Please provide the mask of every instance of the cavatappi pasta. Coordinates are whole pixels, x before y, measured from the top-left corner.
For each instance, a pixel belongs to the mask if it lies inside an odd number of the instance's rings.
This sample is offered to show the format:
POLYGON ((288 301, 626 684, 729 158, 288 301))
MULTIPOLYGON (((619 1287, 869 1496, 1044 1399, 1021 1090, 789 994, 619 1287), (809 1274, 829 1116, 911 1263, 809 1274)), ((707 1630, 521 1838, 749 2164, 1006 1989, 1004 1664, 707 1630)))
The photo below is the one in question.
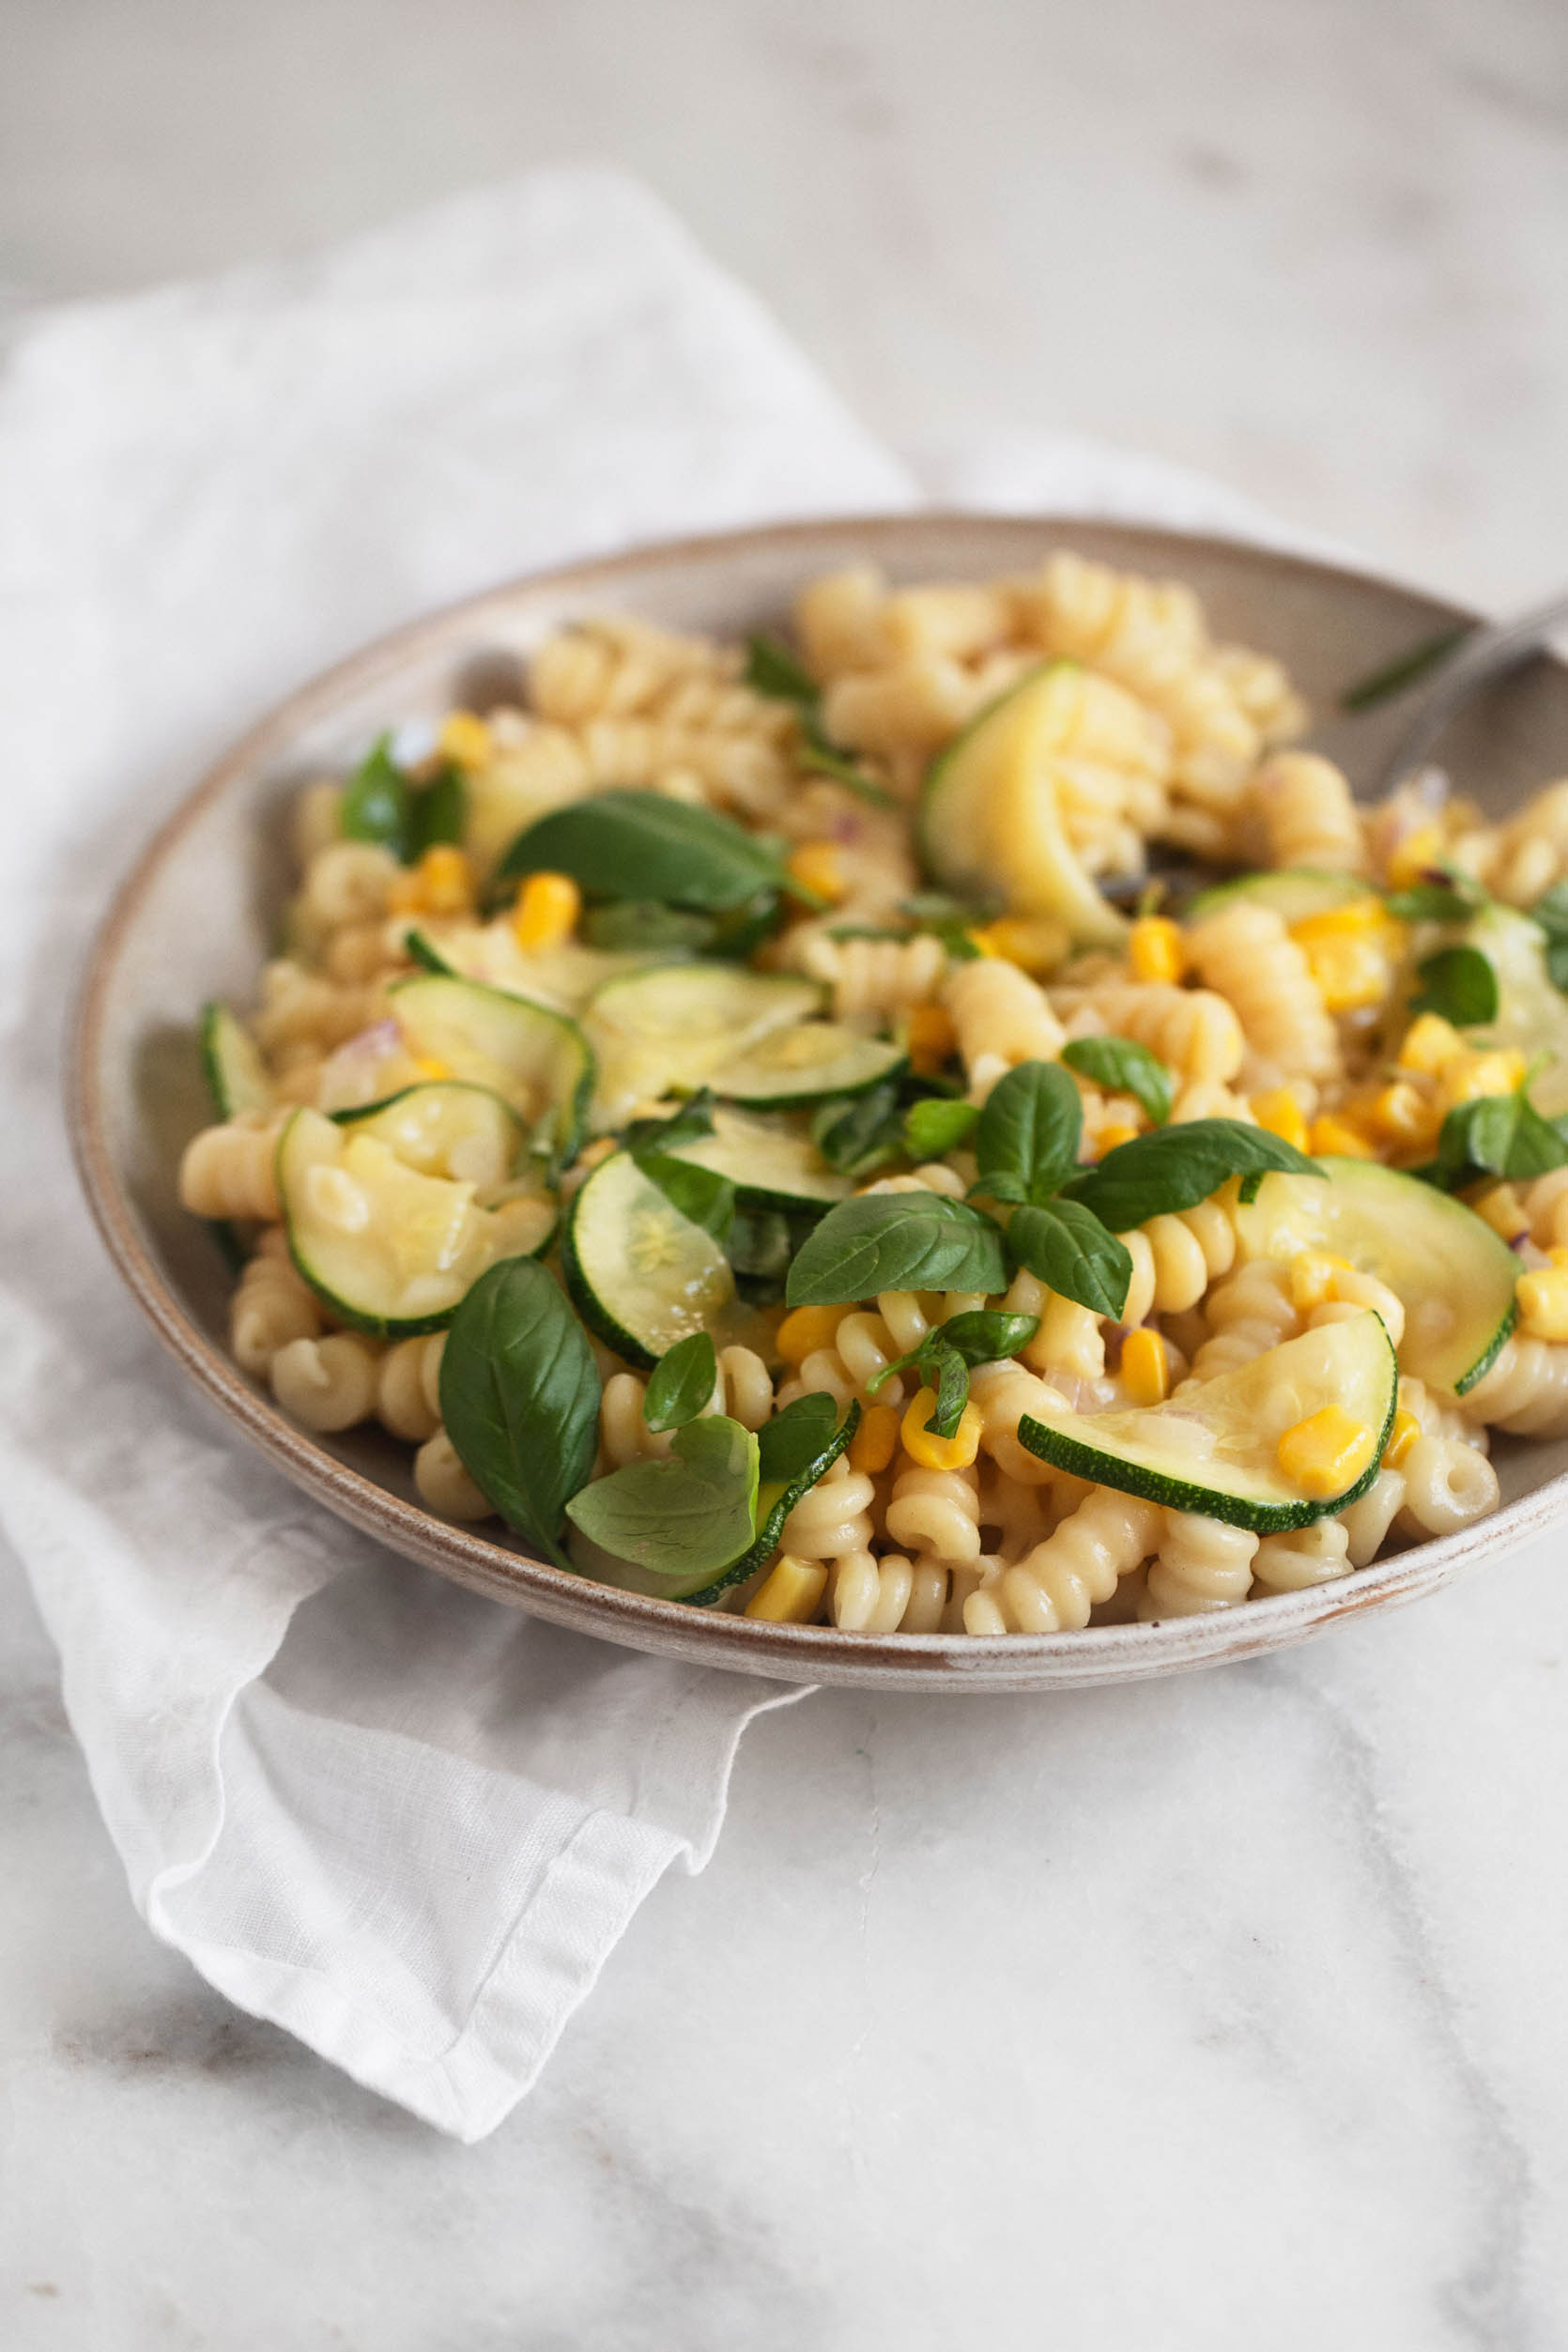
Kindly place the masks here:
MULTIPOLYGON (((1331 761, 1298 746, 1309 715, 1268 654, 1217 640, 1193 592, 1060 553, 1017 578, 896 587, 868 564, 807 584, 788 642, 746 649, 615 617, 586 617, 536 648, 524 705, 452 711, 432 741, 379 743, 352 775, 312 782, 294 804, 297 888, 248 1022, 209 1007, 204 1043, 220 1116, 187 1145, 180 1197, 241 1247, 229 1326, 235 1360, 305 1428, 331 1436, 374 1421, 403 1445, 423 1506, 457 1522, 493 1517, 485 1464, 454 1443, 441 1366, 454 1313, 489 1268, 535 1256, 586 1323, 601 1391, 588 1482, 682 1469, 685 1428, 705 1420, 764 1440, 782 1414, 828 1398, 838 1449, 809 1480, 782 1478, 769 1542, 692 1597, 774 1622, 822 1622, 857 1635, 1035 1636, 1238 1607, 1356 1575, 1389 1547, 1453 1533, 1498 1504, 1489 1438, 1568 1435, 1568 780, 1494 824, 1430 781, 1368 808, 1331 761), (1273 1174, 1233 1153, 1203 1193, 1098 1219, 1121 1283, 1114 1311, 1016 1221, 1109 1199, 1083 1179, 1163 1130, 1175 1153, 1219 1123, 1279 1145, 1273 1174), (970 1220, 998 1232, 993 1288, 930 1282, 791 1303, 799 1252, 864 1200, 899 1218, 970 1220), (1286 1426, 1240 1478, 1217 1458, 1205 1404, 1246 1381, 1265 1418, 1287 1366, 1375 1315, 1398 1362, 1376 1429, 1332 1399, 1286 1426), (1071 1100, 1077 1145, 1050 1177, 1001 1185, 987 1110, 1043 1068, 1071 1100), (705 1331, 714 1345, 679 1413, 666 1407, 664 1359, 705 1331), (1014 1317, 1000 1351, 972 1338, 1014 1317)), ((576 1565, 611 1576, 628 1564, 567 1535, 576 1565)))

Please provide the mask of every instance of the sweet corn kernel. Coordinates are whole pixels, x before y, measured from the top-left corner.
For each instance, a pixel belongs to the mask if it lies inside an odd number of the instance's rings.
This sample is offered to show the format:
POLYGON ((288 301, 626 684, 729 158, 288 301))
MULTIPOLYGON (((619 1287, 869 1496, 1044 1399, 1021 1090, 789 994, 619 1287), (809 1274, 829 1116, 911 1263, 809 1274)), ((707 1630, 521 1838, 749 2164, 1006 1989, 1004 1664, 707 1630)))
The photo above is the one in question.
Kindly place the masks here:
POLYGON ((1249 1106, 1259 1126, 1299 1149, 1305 1152, 1308 1137, 1307 1121, 1299 1100, 1290 1089, 1283 1087, 1251 1097, 1249 1106))
POLYGON ((518 946, 526 952, 537 953, 561 945, 572 934, 581 911, 581 894, 576 883, 568 875, 544 870, 530 875, 519 888, 510 922, 518 946))
POLYGON ((1314 1118, 1309 1129, 1309 1150, 1313 1156, 1335 1155, 1370 1160, 1377 1158, 1376 1146, 1358 1124, 1354 1124, 1345 1115, 1326 1114, 1314 1118))
POLYGON ((1134 1127, 1117 1121, 1106 1121, 1092 1133, 1091 1142, 1096 1159, 1100 1158, 1122 1144, 1135 1140, 1139 1130, 1134 1127))
POLYGON ((956 1030, 950 1016, 944 1007, 933 1003, 915 1005, 908 1017, 906 1043, 912 1068, 917 1075, 930 1076, 937 1072, 951 1055, 957 1045, 956 1030))
POLYGON ((1164 1341, 1158 1332, 1140 1328, 1128 1334, 1121 1350, 1120 1368, 1122 1381, 1134 1405, 1148 1406, 1163 1403, 1170 1393, 1170 1361, 1164 1341))
POLYGON ((808 1622, 816 1614, 826 1588, 828 1563, 807 1560, 789 1554, 781 1554, 766 1578, 744 1609, 746 1617, 776 1622, 808 1622))
POLYGON ((1278 1441, 1277 1457, 1282 1472, 1311 1499, 1327 1500, 1343 1494, 1369 1466, 1377 1434, 1338 1404, 1330 1404, 1285 1430, 1278 1441))
POLYGON ((1523 1053, 1515 1048, 1483 1052, 1467 1052, 1445 1067, 1438 1081, 1437 1103, 1444 1112, 1472 1099, 1512 1094, 1524 1079, 1527 1066, 1523 1053))
POLYGON ((1419 827, 1406 837, 1394 849, 1388 861, 1387 879, 1390 888, 1397 890, 1410 888, 1438 867, 1446 847, 1442 827, 1435 822, 1419 827))
POLYGON ((1336 1274, 1352 1271, 1348 1260, 1326 1252, 1302 1251, 1292 1259, 1290 1268, 1292 1302, 1299 1314, 1306 1314, 1334 1298, 1336 1274))
POLYGON ((474 880, 471 863, 464 851, 453 843, 434 844, 423 853, 415 869, 423 910, 434 915, 457 915, 471 911, 474 898, 474 880))
POLYGON ((1421 1424, 1414 1414, 1402 1407, 1395 1413, 1391 1436, 1382 1454, 1383 1467, 1398 1468, 1422 1433, 1421 1424))
POLYGON ((1187 966, 1187 949, 1178 926, 1167 916, 1145 915, 1134 921, 1129 938, 1128 954, 1135 977, 1142 981, 1173 984, 1183 978, 1187 966))
POLYGON ((431 1083, 439 1083, 449 1080, 452 1075, 450 1066, 444 1061, 435 1056, 423 1055, 413 1057, 413 1065, 422 1080, 431 1083))
POLYGON ((776 1347, 782 1361, 798 1366, 809 1354, 833 1345, 839 1322, 850 1310, 845 1306, 808 1305, 795 1309, 786 1315, 779 1327, 776 1339, 776 1347))
POLYGON ((968 936, 981 945, 981 953, 1012 962, 1032 974, 1052 972, 1065 960, 1070 945, 1068 933, 1058 925, 1045 918, 1002 917, 968 936))
POLYGON ((1441 1015, 1426 1012, 1419 1016, 1407 1034, 1400 1047, 1398 1060, 1402 1068, 1429 1075, 1437 1075, 1467 1050, 1458 1033, 1441 1015))
MULTIPOLYGON (((1395 967, 1380 936, 1348 930, 1299 942, 1327 1011, 1337 1014, 1377 1005, 1390 993, 1395 967)), ((1328 922, 1331 917, 1312 918, 1328 922)))
POLYGON ((980 1407, 972 1400, 966 1404, 958 1429, 950 1439, 932 1435, 928 1425, 937 1404, 933 1390, 922 1387, 905 1409, 900 1428, 904 1450, 919 1467, 941 1471, 966 1468, 976 1460, 985 1422, 980 1407))
POLYGON ((1384 1087, 1368 1102, 1365 1116, 1372 1129, 1384 1140, 1407 1149, 1424 1149, 1436 1142, 1442 1117, 1436 1105, 1410 1081, 1400 1079, 1384 1087))
POLYGON ((1353 934, 1379 933, 1394 928, 1380 898, 1370 893, 1338 905, 1301 916, 1288 926, 1291 935, 1305 947, 1320 940, 1353 934))
POLYGON ((484 769, 493 755, 494 745, 490 730, 484 720, 472 712, 459 709, 451 712, 441 725, 437 741, 438 750, 447 759, 469 770, 484 769))
POLYGON ((787 872, 802 888, 835 905, 846 896, 847 887, 841 855, 836 845, 828 840, 805 843, 793 852, 787 863, 787 872))
POLYGON ((1501 1183, 1494 1186, 1470 1204, 1477 1214, 1505 1240, 1512 1243, 1528 1231, 1530 1222, 1517 1194, 1510 1184, 1501 1183))
POLYGON ((1568 1263, 1555 1263, 1545 1268, 1523 1273, 1514 1286, 1521 1328, 1528 1336, 1549 1342, 1568 1341, 1568 1263))
POLYGON ((872 1404, 864 1410, 862 1419, 849 1448, 849 1459, 853 1469, 874 1474, 889 1467, 898 1445, 899 1425, 897 1407, 884 1404, 872 1404))

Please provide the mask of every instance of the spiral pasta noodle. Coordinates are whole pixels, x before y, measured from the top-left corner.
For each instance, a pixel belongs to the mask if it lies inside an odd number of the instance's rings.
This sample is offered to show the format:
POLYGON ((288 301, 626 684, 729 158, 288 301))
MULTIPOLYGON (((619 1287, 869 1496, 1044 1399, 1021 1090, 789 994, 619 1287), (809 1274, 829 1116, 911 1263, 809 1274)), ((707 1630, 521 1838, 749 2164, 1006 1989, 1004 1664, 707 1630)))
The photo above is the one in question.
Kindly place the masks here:
POLYGON ((1350 1570, 1350 1532, 1341 1519, 1321 1519, 1306 1528, 1262 1537, 1252 1560, 1253 1589, 1262 1593, 1281 1593, 1305 1590, 1345 1575, 1350 1570))
POLYGON ((1098 1488, 1048 1536, 992 1584, 972 1594, 963 1606, 965 1629, 975 1636, 1011 1632, 1046 1633, 1080 1629, 1088 1622, 1091 1608, 1114 1596, 1119 1577, 1141 1564, 1160 1537, 1159 1507, 1108 1488, 1098 1488))
POLYGON ((1222 1085, 1240 1071, 1245 1051, 1241 1023, 1231 1002, 1214 992, 1150 982, 1092 988, 1074 999, 1068 1025, 1074 1038, 1099 1031, 1142 1043, 1185 1082, 1222 1085))
POLYGON ((1193 966, 1204 983, 1233 1006, 1257 1068, 1253 1083, 1267 1085, 1295 1075, 1321 1081, 1336 1072, 1340 1058, 1337 1037, 1304 954, 1274 908, 1240 901, 1197 926, 1189 933, 1188 945, 1193 966))
POLYGON ((930 934, 917 934, 909 940, 842 938, 818 931, 805 945, 797 961, 807 974, 831 988, 833 1018, 846 1022, 885 1021, 938 996, 950 961, 940 940, 930 934))
POLYGON ((999 959, 982 958, 957 965, 948 976, 942 999, 953 1022, 961 1054, 975 1096, 982 1096, 1007 1068, 1028 1060, 1052 1060, 1057 1057, 1067 1036, 1044 992, 1016 965, 999 959))
POLYGON ((1252 1586, 1260 1541, 1255 1533, 1195 1514, 1164 1509, 1155 1560, 1148 1572, 1145 1610, 1151 1618, 1177 1617, 1226 1609, 1244 1601, 1252 1586))
POLYGON ((1258 770, 1251 789, 1267 843, 1268 862, 1273 866, 1322 868, 1356 875, 1365 872, 1367 860, 1364 832, 1345 775, 1333 762, 1314 754, 1285 751, 1273 754, 1258 770))
POLYGON ((273 1223, 281 1213, 276 1178, 276 1154, 282 1121, 257 1124, 238 1118, 205 1129, 192 1138, 182 1156, 177 1181, 181 1205, 196 1216, 210 1219, 254 1219, 273 1223))

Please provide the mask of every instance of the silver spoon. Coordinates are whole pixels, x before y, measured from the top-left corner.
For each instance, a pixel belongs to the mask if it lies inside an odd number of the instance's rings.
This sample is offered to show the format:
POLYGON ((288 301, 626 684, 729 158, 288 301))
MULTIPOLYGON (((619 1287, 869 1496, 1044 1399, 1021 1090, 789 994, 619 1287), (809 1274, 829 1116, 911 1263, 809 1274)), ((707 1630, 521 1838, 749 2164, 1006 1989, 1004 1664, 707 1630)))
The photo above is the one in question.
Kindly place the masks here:
POLYGON ((1380 793, 1386 795, 1427 763, 1437 742, 1461 707, 1481 689, 1522 665, 1541 650, 1551 629, 1568 619, 1568 594, 1560 593, 1511 620, 1468 630, 1461 641, 1430 673, 1422 697, 1380 777, 1380 793))

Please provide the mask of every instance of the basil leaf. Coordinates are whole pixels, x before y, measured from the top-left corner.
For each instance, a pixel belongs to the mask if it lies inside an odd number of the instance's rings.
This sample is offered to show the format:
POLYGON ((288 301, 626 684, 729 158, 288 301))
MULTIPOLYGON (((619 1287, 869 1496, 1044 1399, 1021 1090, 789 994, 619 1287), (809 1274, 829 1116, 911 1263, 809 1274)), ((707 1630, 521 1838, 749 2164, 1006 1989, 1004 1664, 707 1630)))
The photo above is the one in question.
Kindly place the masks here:
POLYGON ((601 951, 656 951, 672 947, 698 951, 709 945, 715 929, 710 917, 669 907, 653 899, 616 901, 586 910, 579 927, 585 944, 601 951))
POLYGON ((979 1176, 973 1190, 1000 1201, 1039 1203, 1053 1196, 1074 1166, 1082 1128, 1082 1099, 1068 1072, 1056 1064, 1032 1060, 1019 1065, 997 1082, 982 1109, 974 1137, 979 1176))
POLYGON ((1439 1136, 1437 1159, 1423 1174, 1452 1191, 1487 1174, 1522 1181, 1568 1163, 1568 1143, 1556 1124, 1541 1115, 1522 1090, 1508 1096, 1482 1098, 1457 1106, 1446 1115, 1439 1136))
POLYGON ((676 1432, 669 1459, 638 1461, 583 1487, 567 1504, 567 1515, 595 1545, 654 1574, 684 1577, 718 1573, 751 1545, 759 1479, 757 1437, 728 1417, 713 1416, 691 1421, 676 1432))
POLYGON ((1232 1175, 1271 1170, 1322 1176, 1315 1162, 1270 1132, 1237 1121, 1211 1118, 1165 1127, 1114 1148, 1098 1165, 1070 1182, 1068 1196, 1090 1209, 1113 1234, 1145 1223, 1155 1215, 1176 1212, 1209 1198, 1232 1175))
POLYGON ((765 890, 777 891, 787 879, 776 854, 738 824, 701 807, 676 801, 653 791, 609 791, 547 812, 516 837, 496 872, 499 881, 538 870, 565 872, 595 898, 657 901, 704 911, 722 911, 742 905, 765 890))
POLYGON ((1168 1067, 1141 1043, 1122 1037, 1087 1037, 1070 1041, 1062 1049, 1062 1062, 1096 1084, 1115 1092, 1131 1094, 1156 1127, 1167 1122, 1175 1095, 1173 1076, 1168 1067))
POLYGON ((737 1207, 733 1223, 723 1246, 743 1295, 753 1304, 772 1304, 783 1299, 785 1281, 799 1239, 810 1227, 810 1220, 803 1221, 798 1230, 787 1213, 776 1208, 737 1207))
POLYGON ((675 1114, 661 1119, 649 1117, 632 1121, 624 1131, 623 1144, 636 1157, 647 1152, 671 1152, 709 1136, 714 1132, 713 1095, 704 1087, 689 1098, 675 1114))
POLYGON ((1383 901, 1389 914, 1399 920, 1411 923, 1433 922, 1452 924, 1467 921, 1485 904, 1485 894, 1457 875, 1449 880, 1417 884, 1386 894, 1383 901))
POLYGON ((897 807, 896 796, 875 782, 858 763, 853 756, 830 744, 813 713, 804 719, 802 743, 798 755, 800 765, 809 771, 822 774, 839 783, 868 804, 882 807, 897 807))
POLYGON ((449 762, 428 782, 411 791, 408 794, 406 862, 415 864, 425 850, 439 844, 461 845, 467 808, 467 790, 460 768, 449 762))
POLYGON ((596 1448, 600 1384, 589 1341, 553 1277, 534 1259, 515 1257, 493 1266, 473 1284, 455 1312, 441 1357, 438 1387, 441 1420, 465 1468, 503 1518, 536 1549, 563 1567, 570 1565, 558 1541, 564 1504, 590 1475, 596 1448))
POLYGON ((712 1235, 720 1244, 729 1237, 735 1216, 735 1187, 730 1180, 706 1167, 658 1152, 638 1152, 638 1165, 682 1217, 712 1235))
POLYGON ((717 1378, 717 1360, 713 1342, 707 1331, 698 1331, 674 1344, 659 1360, 649 1376, 643 1408, 643 1420, 649 1430, 659 1432, 676 1428, 699 1417, 711 1403, 717 1378))
POLYGON ((1045 1205, 1026 1205, 1016 1209, 1007 1228, 1008 1246, 1016 1262, 1059 1294, 1100 1314, 1119 1316, 1126 1302, 1133 1264, 1127 1249, 1093 1212, 1076 1201, 1057 1198, 1045 1205))
POLYGON ((957 1351, 970 1367, 1015 1355, 1036 1336, 1039 1323, 1038 1316, 996 1310, 974 1310, 961 1313, 935 1328, 934 1335, 957 1351))
POLYGON ((410 791, 407 777, 392 758, 392 738, 390 732, 382 735, 346 786, 338 824, 344 837, 386 847, 403 862, 407 864, 410 791))
POLYGON ((1348 685, 1341 692, 1340 708, 1350 714, 1373 708, 1416 683, 1467 638, 1472 624, 1463 623, 1446 628, 1422 640, 1403 653, 1348 685))
POLYGON ((828 1445, 838 1422, 838 1407, 836 1400, 829 1392, 818 1391, 805 1393, 766 1422, 759 1433, 760 1474, 762 1484, 788 1483, 809 1467, 828 1445))
POLYGON ((903 1128, 896 1083, 879 1084, 858 1096, 831 1098, 817 1109, 811 1123, 812 1139, 820 1154, 837 1173, 860 1177, 902 1156, 903 1128))
POLYGON ((911 1105, 903 1116, 903 1145, 906 1155, 915 1162, 942 1159, 963 1144, 972 1132, 979 1116, 978 1108, 965 1100, 929 1097, 911 1105))
POLYGON ((803 740, 799 755, 800 764, 807 770, 825 775, 873 805, 894 805, 894 797, 869 776, 853 756, 832 743, 822 725, 820 715, 821 692, 817 684, 787 647, 770 636, 755 635, 748 638, 745 683, 761 695, 795 704, 802 717, 803 740))
POLYGON ((945 1439, 956 1436, 969 1396, 968 1366, 957 1350, 945 1345, 938 1332, 929 1349, 927 1359, 927 1384, 934 1389, 934 1404, 927 1426, 934 1436, 945 1439))
POLYGON ((1568 883, 1559 882, 1530 910, 1530 915, 1545 934, 1545 962, 1549 978, 1560 992, 1568 993, 1568 883))
POLYGON ((1460 1027, 1485 1023, 1497 1018, 1499 998, 1496 975, 1485 955, 1471 945, 1454 945, 1423 959, 1416 969, 1422 987, 1410 1000, 1411 1012, 1435 1012, 1460 1027))
POLYGON ((988 1217, 965 1204, 924 1191, 861 1195, 832 1207, 804 1243, 790 1270, 786 1295, 789 1305, 853 1302, 889 1289, 968 1290, 989 1295, 1006 1288, 1007 1273, 1000 1228, 988 1217))
POLYGON ((755 692, 767 697, 814 708, 819 699, 819 686, 791 651, 779 640, 763 633, 747 637, 747 657, 743 682, 755 692))

